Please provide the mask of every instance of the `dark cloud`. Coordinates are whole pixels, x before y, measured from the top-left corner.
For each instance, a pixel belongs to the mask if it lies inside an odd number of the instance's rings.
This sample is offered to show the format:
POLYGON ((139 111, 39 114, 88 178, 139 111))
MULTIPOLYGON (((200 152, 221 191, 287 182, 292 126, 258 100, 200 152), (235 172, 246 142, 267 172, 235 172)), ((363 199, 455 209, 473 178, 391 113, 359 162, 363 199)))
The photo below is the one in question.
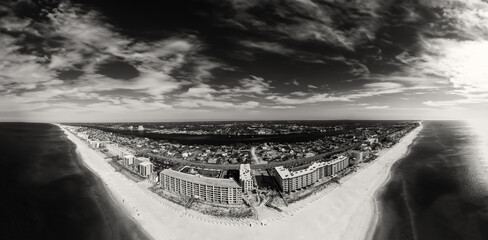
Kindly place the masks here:
POLYGON ((75 80, 79 78, 84 73, 83 71, 75 70, 63 70, 58 72, 58 78, 62 80, 75 80))
POLYGON ((97 65, 97 68, 96 73, 115 79, 126 80, 130 80, 139 76, 139 72, 135 67, 128 63, 120 60, 110 60, 108 61, 97 65))

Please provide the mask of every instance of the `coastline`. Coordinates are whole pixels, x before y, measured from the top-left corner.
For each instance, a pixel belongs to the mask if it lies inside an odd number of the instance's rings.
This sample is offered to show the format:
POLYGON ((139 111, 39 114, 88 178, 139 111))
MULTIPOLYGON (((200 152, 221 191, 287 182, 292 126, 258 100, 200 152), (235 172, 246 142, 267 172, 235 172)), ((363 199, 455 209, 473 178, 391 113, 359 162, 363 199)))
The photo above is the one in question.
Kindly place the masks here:
POLYGON ((423 129, 423 125, 420 121, 420 126, 413 130, 410 134, 415 134, 411 136, 408 135, 401 139, 401 142, 403 142, 405 138, 410 137, 412 139, 406 139, 409 143, 407 147, 406 152, 400 157, 390 164, 387 170, 387 174, 380 186, 378 186, 374 194, 371 204, 372 204, 373 212, 367 233, 364 239, 369 240, 373 239, 375 231, 379 222, 380 216, 380 209, 379 205, 378 196, 382 190, 384 188, 391 178, 391 169, 394 163, 395 163, 402 158, 408 154, 410 150, 410 147, 414 142, 417 137, 418 133, 423 129))
MULTIPOLYGON (((100 187, 105 190, 110 201, 114 202, 114 208, 118 209, 130 219, 135 220, 134 215, 128 207, 124 207, 124 203, 123 196, 119 195, 110 188, 100 173, 100 170, 96 171, 93 164, 89 164, 92 162, 86 160, 93 159, 101 160, 105 161, 98 153, 88 148, 88 146, 75 136, 68 131, 67 131, 58 124, 54 124, 62 130, 65 134, 66 138, 74 144, 76 148, 75 150, 77 154, 82 165, 90 171, 96 175, 96 181, 100 181, 100 187), (91 156, 87 156, 90 150, 98 157, 91 156)), ((132 221, 140 230, 145 235, 146 239, 154 239, 141 225, 139 221, 132 221)))
POLYGON ((77 147, 77 151, 83 161, 89 169, 100 177, 120 207, 126 211, 141 227, 150 236, 155 239, 227 239, 231 238, 248 239, 264 238, 271 239, 323 238, 334 239, 362 239, 367 235, 375 215, 375 193, 386 182, 390 172, 391 165, 405 154, 413 140, 422 127, 418 127, 408 134, 397 144, 383 153, 379 158, 368 164, 357 172, 342 178, 342 182, 339 186, 326 190, 283 209, 283 213, 276 217, 259 221, 253 220, 244 220, 238 221, 216 218, 191 211, 160 197, 147 189, 150 185, 146 182, 136 183, 129 180, 120 173, 116 172, 109 163, 74 135, 62 128, 68 137, 77 147))

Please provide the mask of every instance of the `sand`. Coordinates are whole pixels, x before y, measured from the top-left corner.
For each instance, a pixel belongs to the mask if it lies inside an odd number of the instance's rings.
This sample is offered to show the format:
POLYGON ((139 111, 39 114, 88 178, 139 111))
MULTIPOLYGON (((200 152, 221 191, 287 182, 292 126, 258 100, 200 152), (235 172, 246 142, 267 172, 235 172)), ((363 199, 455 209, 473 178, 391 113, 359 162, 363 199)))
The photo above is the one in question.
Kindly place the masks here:
POLYGON ((421 128, 419 127, 403 138, 401 142, 383 152, 380 157, 357 172, 341 179, 342 183, 334 188, 329 188, 313 196, 285 208, 283 213, 277 214, 269 214, 269 218, 256 221, 251 220, 237 221, 220 219, 187 210, 158 196, 147 189, 151 185, 146 181, 136 183, 129 180, 120 173, 116 172, 97 152, 90 148, 82 141, 67 131, 68 138, 77 145, 77 151, 87 166, 103 180, 114 197, 125 211, 139 223, 148 234, 155 239, 355 239, 365 239, 368 235, 368 231, 375 216, 375 193, 388 179, 391 165, 403 156, 421 128), (252 222, 253 226, 248 225, 252 222))

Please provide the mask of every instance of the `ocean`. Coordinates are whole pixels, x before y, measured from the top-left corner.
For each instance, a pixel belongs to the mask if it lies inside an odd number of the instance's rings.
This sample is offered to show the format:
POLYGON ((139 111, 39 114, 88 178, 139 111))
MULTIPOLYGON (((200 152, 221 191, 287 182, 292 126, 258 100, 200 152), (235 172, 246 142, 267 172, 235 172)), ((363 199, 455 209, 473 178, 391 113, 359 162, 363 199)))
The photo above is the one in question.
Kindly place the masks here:
POLYGON ((488 168, 486 152, 486 142, 484 136, 487 132, 480 130, 465 122, 455 121, 423 121, 424 127, 420 133, 406 156, 394 164, 391 174, 391 179, 378 194, 380 216, 373 236, 374 240, 403 240, 414 239, 418 240, 481 239, 488 239, 488 168))
POLYGON ((0 168, 2 172, 0 179, 1 188, 0 207, 1 220, 0 227, 0 239, 48 239, 93 240, 118 239, 149 239, 137 224, 124 213, 115 203, 110 194, 98 177, 88 170, 82 163, 75 151, 75 145, 67 139, 61 129, 54 125, 46 124, 16 123, 0 123, 0 168))

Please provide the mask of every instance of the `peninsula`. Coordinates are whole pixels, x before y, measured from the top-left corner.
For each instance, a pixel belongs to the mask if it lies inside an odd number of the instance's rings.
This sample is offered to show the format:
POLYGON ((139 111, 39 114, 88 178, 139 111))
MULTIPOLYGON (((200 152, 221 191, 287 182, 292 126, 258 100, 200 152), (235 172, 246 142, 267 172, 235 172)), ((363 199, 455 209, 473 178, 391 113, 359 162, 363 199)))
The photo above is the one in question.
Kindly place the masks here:
MULTIPOLYGON (((192 182, 191 174, 169 169, 163 170, 158 174, 164 178, 155 181, 148 178, 142 181, 133 181, 128 174, 114 168, 113 160, 93 146, 93 142, 83 140, 83 133, 72 134, 73 127, 59 125, 65 132, 70 140, 77 145, 77 151, 85 164, 103 180, 119 205, 155 239, 227 239, 232 238, 247 239, 266 238, 295 239, 299 238, 360 239, 368 235, 368 231, 376 218, 374 197, 376 192, 386 181, 389 175, 389 170, 393 163, 404 155, 422 127, 421 123, 418 127, 413 127, 399 136, 396 143, 375 152, 376 159, 359 164, 357 153, 351 152, 357 156, 352 157, 350 151, 334 156, 332 161, 316 161, 301 168, 273 167, 270 175, 281 179, 280 194, 284 194, 283 200, 289 204, 268 207, 270 202, 275 203, 277 198, 269 198, 267 203, 262 202, 257 205, 243 197, 244 202, 249 202, 253 213, 251 217, 220 217, 203 212, 193 210, 184 205, 159 195, 154 190, 154 186, 163 187, 167 185, 169 177, 177 178, 181 175, 189 175, 188 182, 192 182), (302 187, 290 188, 294 183, 284 188, 283 181, 287 174, 298 176, 305 175, 310 172, 312 176, 317 176, 310 184, 302 183, 302 187), (350 169, 346 174, 338 175, 346 168, 350 169), (329 169, 330 173, 327 177, 327 166, 337 166, 329 169), (299 196, 293 201, 291 196, 299 196), (351 168, 353 164, 360 167, 351 168), (319 174, 324 179, 319 179, 319 174), (307 230, 313 227, 313 231, 307 230)), ((227 197, 226 204, 241 203, 240 196, 248 196, 237 181, 229 181, 229 187, 232 191, 232 202, 227 197)), ((212 184, 211 177, 197 177, 201 187, 203 181, 212 184)), ((219 198, 224 195, 219 193, 219 198)), ((204 195, 199 193, 200 198, 204 195)))

